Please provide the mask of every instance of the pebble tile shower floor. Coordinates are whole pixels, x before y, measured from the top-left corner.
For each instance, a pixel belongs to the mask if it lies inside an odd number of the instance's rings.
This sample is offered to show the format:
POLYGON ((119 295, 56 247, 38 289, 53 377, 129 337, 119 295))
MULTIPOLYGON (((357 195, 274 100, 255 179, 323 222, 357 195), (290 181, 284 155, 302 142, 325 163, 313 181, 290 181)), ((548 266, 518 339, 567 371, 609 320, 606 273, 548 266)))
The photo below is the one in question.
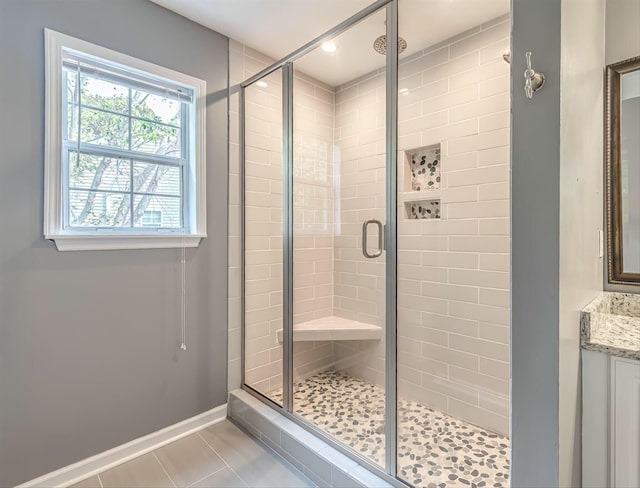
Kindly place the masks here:
MULTIPOLYGON (((400 399, 398 413, 398 475, 416 487, 441 488, 463 487, 480 488, 484 487, 505 488, 509 487, 509 439, 505 437, 439 412, 417 402, 400 399)), ((297 382, 294 386, 294 409, 295 413, 380 465, 384 465, 384 389, 350 376, 344 372, 329 370, 297 382)), ((282 391, 278 390, 269 395, 275 400, 282 400, 282 391)))

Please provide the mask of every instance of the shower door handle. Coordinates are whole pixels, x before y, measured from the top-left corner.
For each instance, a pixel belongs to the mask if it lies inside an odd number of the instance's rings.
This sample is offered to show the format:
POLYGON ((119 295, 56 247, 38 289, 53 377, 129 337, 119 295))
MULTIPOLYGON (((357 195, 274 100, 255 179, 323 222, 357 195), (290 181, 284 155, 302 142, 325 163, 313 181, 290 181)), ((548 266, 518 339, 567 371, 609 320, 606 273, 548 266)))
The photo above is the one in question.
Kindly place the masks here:
POLYGON ((370 219, 363 222, 362 231, 362 251, 364 256, 371 259, 376 258, 382 255, 383 249, 383 224, 378 220, 374 219, 370 219), (378 250, 370 254, 367 248, 367 242, 368 238, 367 233, 367 229, 369 224, 375 224, 378 228, 378 250))

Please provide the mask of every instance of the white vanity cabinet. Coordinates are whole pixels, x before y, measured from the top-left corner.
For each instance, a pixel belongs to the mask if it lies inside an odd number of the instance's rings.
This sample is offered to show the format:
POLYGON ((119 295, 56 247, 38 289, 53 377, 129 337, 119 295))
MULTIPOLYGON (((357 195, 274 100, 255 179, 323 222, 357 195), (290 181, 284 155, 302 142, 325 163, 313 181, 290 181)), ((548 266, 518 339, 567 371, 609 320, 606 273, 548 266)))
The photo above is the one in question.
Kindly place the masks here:
POLYGON ((583 364, 582 372, 583 384, 583 415, 582 419, 583 487, 640 487, 640 361, 617 357, 601 352, 582 350, 583 364))

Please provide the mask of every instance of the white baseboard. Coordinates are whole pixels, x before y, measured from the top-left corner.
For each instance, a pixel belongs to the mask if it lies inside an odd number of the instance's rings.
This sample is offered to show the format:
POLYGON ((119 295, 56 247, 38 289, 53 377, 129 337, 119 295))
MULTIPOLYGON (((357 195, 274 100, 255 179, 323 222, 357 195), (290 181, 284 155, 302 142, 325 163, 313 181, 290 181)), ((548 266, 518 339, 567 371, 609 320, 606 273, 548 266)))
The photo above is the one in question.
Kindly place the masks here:
POLYGON ((40 488, 44 487, 61 488, 72 485, 92 476, 179 439, 220 421, 224 420, 227 416, 227 403, 152 433, 65 467, 59 469, 22 484, 15 488, 40 488))

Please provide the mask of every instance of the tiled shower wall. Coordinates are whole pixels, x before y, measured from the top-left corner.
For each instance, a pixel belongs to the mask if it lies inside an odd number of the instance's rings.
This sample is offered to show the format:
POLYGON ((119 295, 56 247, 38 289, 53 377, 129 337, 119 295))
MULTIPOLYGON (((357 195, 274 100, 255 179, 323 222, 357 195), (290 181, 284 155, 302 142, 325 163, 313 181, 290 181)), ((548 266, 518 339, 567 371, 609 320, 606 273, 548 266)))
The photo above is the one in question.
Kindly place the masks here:
MULTIPOLYGON (((333 148, 333 112, 334 100, 333 89, 299 72, 294 72, 293 95, 293 298, 293 325, 332 315, 333 311, 333 148)), ((317 342, 293 342, 293 374, 296 378, 327 369, 333 362, 333 343, 329 341, 317 342)))
POLYGON ((400 195, 398 209, 398 355, 399 394, 422 402, 457 417, 508 435, 509 373, 509 256, 510 243, 509 204, 509 132, 510 112, 509 65, 501 58, 510 48, 510 21, 505 18, 473 30, 401 64, 399 90, 407 89, 399 97, 399 176, 400 195), (406 151, 436 144, 441 146, 441 190, 427 194, 441 200, 441 219, 408 220, 404 202, 416 197, 408 191, 406 151))
POLYGON ((293 217, 294 237, 294 324, 332 315, 333 311, 333 202, 334 183, 333 178, 333 126, 334 96, 333 89, 300 73, 294 72, 294 142, 293 185, 294 211, 293 217))
MULTIPOLYGON (((506 18, 481 26, 401 61, 399 95, 398 309, 399 393, 450 414, 502 433, 508 433, 509 263, 509 67, 501 58, 509 48, 509 22, 506 18), (439 144, 441 149, 441 189, 418 195, 441 200, 441 219, 408 220, 404 202, 418 199, 411 190, 405 151, 439 144)), ((331 159, 325 124, 311 123, 296 142, 296 205, 310 205, 304 212, 297 206, 295 220, 308 226, 296 229, 296 266, 303 272, 295 278, 302 284, 295 290, 297 322, 331 314, 330 302, 334 315, 384 326, 384 259, 364 260, 360 250, 361 221, 374 217, 384 221, 384 75, 374 74, 336 88, 334 123, 335 158, 331 159), (322 160, 322 169, 312 166, 312 159, 322 160), (327 246, 332 237, 333 249, 327 246)), ((384 347, 383 343, 342 341, 331 343, 296 343, 294 363, 301 366, 299 374, 336 362, 357 376, 382 385, 384 378, 384 347), (312 363, 303 369, 303 357, 312 363)), ((231 98, 230 279, 230 388, 239 386, 240 262, 239 234, 238 121, 237 94, 231 98)), ((231 42, 231 87, 260 69, 270 61, 255 51, 231 42)), ((306 78, 300 105, 317 104, 316 114, 298 107, 304 121, 328 121, 331 89, 306 78)), ((256 371, 268 371, 264 389, 281 387, 279 354, 274 353, 256 371)), ((280 287, 274 282, 268 293, 278 293, 280 287)), ((281 350, 272 336, 273 351, 281 350)), ((270 336, 280 324, 270 324, 270 336)))
MULTIPOLYGON (((294 260, 293 273, 293 325, 333 315, 333 234, 334 216, 333 195, 334 189, 333 166, 333 137, 334 93, 333 89, 295 70, 294 79, 293 199, 294 260)), ((329 341, 317 342, 294 342, 293 353, 294 379, 327 369, 333 362, 333 343, 329 341)))
POLYGON ((280 72, 276 72, 265 79, 265 86, 252 85, 245 90, 246 123, 245 170, 245 210, 246 226, 245 230, 246 286, 245 311, 246 381, 260 391, 266 393, 282 385, 281 347, 274 339, 277 329, 282 327, 282 258, 283 254, 282 237, 282 96, 280 72))
MULTIPOLYGON (((362 225, 365 220, 376 219, 384 223, 386 218, 386 153, 385 130, 386 123, 385 78, 383 73, 339 87, 336 91, 335 140, 336 152, 336 164, 340 177, 340 185, 336 187, 336 199, 341 204, 337 213, 336 235, 334 241, 335 254, 334 273, 334 311, 337 316, 385 327, 385 254, 378 258, 364 258, 361 248, 362 225)), ((336 362, 339 367, 353 375, 379 385, 384 385, 385 345, 383 341, 349 341, 337 342, 335 348, 336 362)), ((371 225, 368 241, 370 252, 377 246, 377 230, 371 225)))
MULTIPOLYGON (((246 114, 246 237, 246 382, 265 394, 282 386, 282 347, 277 341, 277 331, 282 328, 282 100, 281 70, 265 78, 267 86, 252 85, 245 92, 246 114)), ((295 136, 294 145, 294 323, 331 315, 333 304, 333 180, 332 154, 333 148, 333 89, 296 72, 294 84, 295 136)), ((229 388, 240 386, 240 330, 242 311, 240 307, 241 277, 240 263, 241 251, 240 172, 239 168, 240 138, 238 84, 271 64, 273 60, 232 40, 230 46, 230 219, 229 292, 230 296, 229 367, 229 388)), ((302 375, 328 367, 333 360, 332 343, 296 343, 294 350, 295 375, 302 375)))

